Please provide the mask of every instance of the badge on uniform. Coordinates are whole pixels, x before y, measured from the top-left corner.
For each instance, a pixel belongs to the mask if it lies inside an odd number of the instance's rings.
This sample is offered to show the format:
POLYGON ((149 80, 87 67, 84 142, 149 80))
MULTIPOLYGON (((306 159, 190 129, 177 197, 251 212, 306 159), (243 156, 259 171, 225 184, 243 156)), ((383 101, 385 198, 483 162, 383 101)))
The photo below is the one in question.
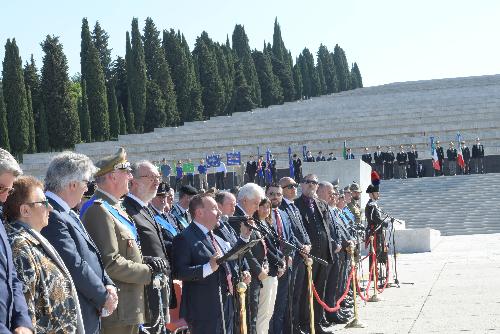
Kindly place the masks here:
POLYGON ((128 248, 133 248, 134 244, 133 240, 131 239, 129 239, 128 242, 128 248))

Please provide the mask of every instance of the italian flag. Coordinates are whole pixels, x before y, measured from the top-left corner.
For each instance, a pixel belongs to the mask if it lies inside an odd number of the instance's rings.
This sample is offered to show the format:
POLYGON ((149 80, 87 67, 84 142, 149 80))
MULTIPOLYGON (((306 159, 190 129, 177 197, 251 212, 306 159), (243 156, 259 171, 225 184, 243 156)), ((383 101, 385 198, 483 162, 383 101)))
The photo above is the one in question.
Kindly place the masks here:
POLYGON ((440 165, 435 147, 433 149, 432 162, 433 168, 436 170, 440 170, 440 165))
POLYGON ((457 152, 457 163, 462 169, 465 167, 465 163, 463 157, 461 145, 461 136, 458 132, 457 137, 457 147, 458 145, 457 152))

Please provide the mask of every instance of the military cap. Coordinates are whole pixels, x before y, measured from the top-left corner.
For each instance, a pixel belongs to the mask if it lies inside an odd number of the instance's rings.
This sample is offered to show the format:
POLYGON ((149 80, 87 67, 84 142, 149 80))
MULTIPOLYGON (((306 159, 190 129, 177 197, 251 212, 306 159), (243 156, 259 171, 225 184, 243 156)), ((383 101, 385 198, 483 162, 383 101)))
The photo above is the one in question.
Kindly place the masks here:
POLYGON ((118 151, 115 155, 108 156, 98 161, 95 166, 99 168, 99 171, 95 173, 95 177, 101 176, 116 170, 125 170, 125 169, 130 171, 130 163, 127 161, 125 149, 121 146, 118 151))
POLYGON ((349 188, 350 191, 353 192, 361 193, 360 186, 356 183, 355 182, 351 184, 349 188))
POLYGON ((95 181, 89 181, 87 184, 87 190, 83 195, 83 197, 88 198, 92 197, 93 196, 95 191, 97 187, 95 181))
POLYGON ((462 139, 461 144, 465 144, 465 141, 463 140, 462 139))
POLYGON ((451 141, 449 145, 451 146, 454 146, 454 143, 452 142, 451 141))
POLYGON ((165 182, 160 182, 157 189, 156 196, 164 195, 170 191, 170 186, 165 182))
POLYGON ((382 147, 379 145, 377 145, 377 149, 380 149, 382 147))
POLYGON ((350 192, 349 186, 345 186, 343 189, 344 194, 345 193, 350 192))
POLYGON ((476 141, 480 141, 480 138, 478 137, 477 136, 476 141))
POLYGON ((345 197, 345 194, 344 189, 339 189, 338 193, 338 197, 345 197))
POLYGON ((400 145, 400 148, 404 148, 403 145, 400 145))
POLYGON ((179 192, 180 194, 184 194, 189 196, 193 196, 198 194, 198 190, 190 185, 184 185, 180 187, 179 192))
POLYGON ((334 180, 331 182, 334 187, 338 187, 340 180, 337 178, 338 179, 334 180))
POLYGON ((440 144, 440 141, 438 140, 437 139, 436 144, 440 144))
POLYGON ((369 185, 366 190, 366 193, 370 193, 379 192, 379 186, 369 185))

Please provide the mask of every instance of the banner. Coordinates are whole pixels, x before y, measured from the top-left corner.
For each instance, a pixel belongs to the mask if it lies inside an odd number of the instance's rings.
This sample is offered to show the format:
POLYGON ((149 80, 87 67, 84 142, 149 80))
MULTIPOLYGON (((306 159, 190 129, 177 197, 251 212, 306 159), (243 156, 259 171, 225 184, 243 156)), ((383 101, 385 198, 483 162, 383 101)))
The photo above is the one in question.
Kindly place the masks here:
POLYGON ((294 168, 292 156, 292 151, 290 146, 288 149, 289 165, 290 178, 294 178, 294 168))
POLYGON ((183 173, 194 173, 194 164, 191 162, 185 162, 182 167, 183 171, 183 173))
POLYGON ((211 154, 213 155, 207 155, 206 158, 206 162, 209 167, 219 167, 220 165, 221 159, 220 155, 216 154, 211 154))
POLYGON ((241 154, 238 150, 238 152, 228 152, 226 153, 227 165, 229 166, 236 165, 240 165, 241 163, 241 154))
POLYGON ((270 160, 271 151, 268 149, 267 148, 266 155, 266 168, 265 172, 267 183, 271 183, 272 181, 271 167, 270 164, 271 158, 270 160))

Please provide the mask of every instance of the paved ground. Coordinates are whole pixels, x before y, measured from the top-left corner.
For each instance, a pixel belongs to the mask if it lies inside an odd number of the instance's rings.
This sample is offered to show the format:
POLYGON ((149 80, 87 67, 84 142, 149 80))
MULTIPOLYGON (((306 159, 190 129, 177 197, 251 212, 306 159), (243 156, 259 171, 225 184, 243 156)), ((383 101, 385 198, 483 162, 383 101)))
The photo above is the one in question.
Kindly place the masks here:
POLYGON ((336 326, 337 332, 344 333, 460 333, 464 332, 479 333, 500 333, 500 234, 490 234, 486 235, 474 235, 442 237, 442 240, 431 253, 407 254, 398 256, 398 274, 401 288, 387 288, 382 295, 383 301, 376 303, 360 303, 360 320, 367 326, 362 329, 345 329, 340 324, 336 326))

